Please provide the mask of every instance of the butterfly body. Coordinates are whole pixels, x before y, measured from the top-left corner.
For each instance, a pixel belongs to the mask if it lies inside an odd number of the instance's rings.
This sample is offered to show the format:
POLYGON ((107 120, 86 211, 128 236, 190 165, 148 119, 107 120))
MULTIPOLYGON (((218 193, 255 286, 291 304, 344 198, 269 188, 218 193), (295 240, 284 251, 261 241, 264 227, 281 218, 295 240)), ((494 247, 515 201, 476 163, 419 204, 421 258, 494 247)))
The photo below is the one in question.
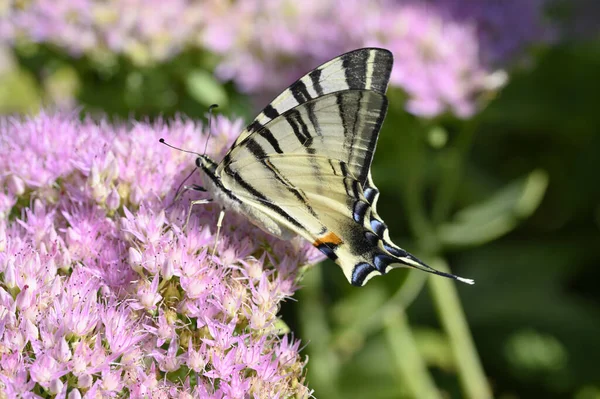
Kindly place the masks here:
POLYGON ((469 283, 473 281, 434 270, 391 242, 387 227, 375 210, 379 192, 371 179, 370 168, 378 137, 387 109, 386 91, 393 61, 391 53, 385 49, 365 48, 346 53, 322 65, 298 80, 268 105, 240 135, 221 162, 217 163, 203 154, 195 163, 207 175, 206 189, 225 207, 244 215, 263 230, 279 238, 288 239, 297 234, 305 238, 340 266, 351 285, 363 286, 373 276, 387 273, 391 268, 409 266, 469 283))
POLYGON ((213 199, 227 209, 237 213, 243 215, 255 225, 267 233, 284 240, 289 240, 297 234, 288 229, 274 220, 256 207, 250 206, 237 198, 232 191, 224 186, 219 176, 215 174, 217 164, 208 156, 203 155, 197 158, 196 164, 209 178, 206 182, 204 188, 211 194, 213 199))

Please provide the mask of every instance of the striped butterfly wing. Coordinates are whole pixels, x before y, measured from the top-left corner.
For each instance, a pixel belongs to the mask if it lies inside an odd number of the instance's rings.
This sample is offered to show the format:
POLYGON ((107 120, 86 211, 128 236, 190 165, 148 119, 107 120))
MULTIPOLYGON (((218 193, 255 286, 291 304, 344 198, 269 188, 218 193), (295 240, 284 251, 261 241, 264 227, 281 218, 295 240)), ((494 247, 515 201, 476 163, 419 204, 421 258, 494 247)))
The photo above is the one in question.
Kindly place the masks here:
POLYGON ((386 92, 393 64, 393 56, 389 50, 378 48, 361 48, 341 55, 321 65, 299 79, 291 85, 271 102, 240 135, 236 140, 232 149, 239 145, 252 133, 262 129, 265 124, 287 111, 301 104, 331 93, 347 90, 370 90, 382 94, 386 92))
POLYGON ((438 274, 447 275, 430 268, 408 253, 391 243, 385 226, 366 194, 378 193, 372 186, 366 193, 362 184, 371 182, 369 169, 379 131, 386 109, 386 98, 382 93, 366 90, 346 90, 325 95, 305 102, 271 120, 232 149, 216 170, 225 189, 234 194, 242 202, 312 242, 315 246, 341 266, 348 280, 355 285, 362 285, 374 275, 386 273, 391 267, 410 266, 438 274))
MULTIPOLYGON (((410 266, 428 272, 469 282, 465 279, 441 272, 431 268, 404 250, 377 234, 377 230, 383 223, 372 209, 364 194, 361 183, 349 173, 349 168, 344 162, 317 155, 307 154, 271 154, 258 161, 246 158, 232 166, 237 170, 243 170, 245 176, 252 177, 252 184, 261 192, 260 197, 248 190, 236 188, 235 192, 242 201, 255 207, 308 240, 342 268, 343 273, 351 284, 361 286, 374 276, 386 273, 393 268, 410 266), (315 168, 320 170, 315 175, 315 168)), ((235 188, 235 180, 225 178, 224 183, 235 188)))
MULTIPOLYGON (((361 90, 347 90, 339 92, 331 93, 306 102, 287 111, 266 124, 259 130, 250 134, 244 141, 231 149, 217 169, 217 174, 228 174, 243 173, 235 165, 246 158, 259 160, 270 154, 307 154, 323 156, 345 162, 351 175, 355 176, 362 184, 367 181, 379 131, 387 109, 387 101, 384 95, 373 91, 361 90)), ((314 171, 318 174, 319 168, 315 167, 314 171)))
MULTIPOLYGON (((271 102, 240 135, 236 140, 225 159, 231 158, 231 152, 249 137, 252 133, 262 130, 266 124, 283 113, 309 101, 328 94, 346 90, 369 90, 384 95, 387 89, 393 64, 393 55, 389 50, 378 48, 361 48, 341 55, 321 65, 297 80, 271 102)), ((370 167, 373 154, 371 151, 362 162, 367 173, 358 176, 365 189, 367 199, 375 209, 379 195, 379 191, 373 183, 370 173, 370 167)), ((376 140, 381 124, 373 125, 374 130, 372 134, 376 140)), ((349 163, 347 159, 340 158, 349 163)), ((353 155, 349 153, 349 158, 353 155)))

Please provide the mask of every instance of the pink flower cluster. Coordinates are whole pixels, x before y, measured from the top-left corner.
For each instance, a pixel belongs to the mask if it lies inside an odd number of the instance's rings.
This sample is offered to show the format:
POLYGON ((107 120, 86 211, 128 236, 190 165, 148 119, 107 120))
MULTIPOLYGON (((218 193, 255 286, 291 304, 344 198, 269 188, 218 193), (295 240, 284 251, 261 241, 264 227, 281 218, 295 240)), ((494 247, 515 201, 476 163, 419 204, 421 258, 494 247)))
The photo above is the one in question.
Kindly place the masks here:
POLYGON ((206 48, 222 56, 216 72, 221 79, 235 81, 241 90, 262 97, 259 103, 278 93, 297 78, 321 63, 346 51, 365 46, 381 46, 391 49, 396 59, 390 83, 408 93, 407 110, 422 116, 434 117, 447 111, 465 118, 477 112, 479 95, 497 89, 503 82, 497 70, 531 43, 548 39, 543 17, 544 0, 510 0, 500 1, 462 0, 305 0, 301 2, 288 0, 201 1, 179 0, 166 2, 155 0, 32 0, 9 8, 0 15, 0 40, 14 41, 19 37, 55 44, 75 54, 90 53, 95 60, 109 52, 124 54, 139 65, 165 60, 186 48, 206 48))
POLYGON ((138 64, 142 65, 167 59, 178 53, 187 46, 200 45, 203 20, 203 7, 201 3, 193 0, 171 0, 167 2, 158 0, 111 0, 107 1, 91 0, 35 0, 18 3, 14 3, 5 10, 0 17, 0 39, 15 40, 23 36, 35 42, 48 42, 61 47, 75 55, 87 53, 98 59, 107 52, 123 54, 138 64))
MULTIPOLYGON (((161 136, 174 145, 192 149, 202 148, 207 135, 199 124, 180 119, 167 122, 143 123, 134 122, 117 126, 88 119, 82 122, 74 115, 41 115, 27 120, 0 118, 0 358, 0 390, 8 397, 146 397, 259 398, 310 397, 311 391, 304 385, 304 361, 298 352, 300 342, 282 333, 283 322, 276 317, 280 302, 294 293, 300 266, 317 262, 322 257, 307 243, 299 241, 282 242, 268 236, 235 215, 227 215, 215 257, 212 253, 217 206, 209 205, 195 209, 186 231, 181 228, 191 194, 173 203, 176 188, 194 165, 190 155, 167 148, 157 142, 161 136)), ((242 123, 216 117, 209 146, 218 155, 236 138, 242 123)), ((201 183, 197 175, 190 181, 201 183)))
POLYGON ((314 67, 338 54, 357 48, 367 46, 385 47, 394 54, 395 62, 390 85, 402 88, 408 95, 407 109, 418 115, 432 118, 447 111, 461 117, 469 117, 477 111, 479 95, 497 89, 502 83, 497 70, 530 44, 548 39, 548 31, 543 19, 544 0, 507 0, 502 2, 474 0, 309 0, 301 2, 272 0, 231 2, 229 7, 217 6, 207 9, 211 17, 205 27, 205 46, 224 57, 216 72, 223 78, 235 80, 243 91, 273 95, 314 67), (227 23, 233 16, 235 23, 227 23))

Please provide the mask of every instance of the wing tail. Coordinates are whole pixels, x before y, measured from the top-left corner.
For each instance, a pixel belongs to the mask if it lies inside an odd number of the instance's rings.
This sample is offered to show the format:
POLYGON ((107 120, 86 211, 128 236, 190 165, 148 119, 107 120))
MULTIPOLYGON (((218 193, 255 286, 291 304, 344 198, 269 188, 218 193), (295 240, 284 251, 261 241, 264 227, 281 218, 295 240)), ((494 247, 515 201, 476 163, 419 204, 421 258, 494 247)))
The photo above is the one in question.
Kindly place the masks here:
POLYGON ((407 266, 415 268, 425 272, 453 279, 471 285, 475 283, 473 279, 464 278, 450 273, 440 271, 431 267, 410 253, 385 240, 382 240, 384 251, 380 251, 382 255, 391 255, 397 263, 391 263, 386 267, 400 267, 407 266))

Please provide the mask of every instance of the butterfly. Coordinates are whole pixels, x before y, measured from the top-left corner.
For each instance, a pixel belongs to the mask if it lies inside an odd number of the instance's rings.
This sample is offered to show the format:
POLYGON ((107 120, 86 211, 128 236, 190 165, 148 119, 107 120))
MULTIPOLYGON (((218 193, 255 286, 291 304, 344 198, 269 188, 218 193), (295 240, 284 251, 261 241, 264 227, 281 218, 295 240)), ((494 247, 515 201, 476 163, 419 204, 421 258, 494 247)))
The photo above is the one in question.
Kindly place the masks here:
POLYGON ((206 175, 205 189, 225 208, 242 214, 263 230, 281 239, 289 239, 299 234, 340 266, 351 285, 361 286, 374 276, 387 273, 392 268, 407 266, 472 284, 472 280, 435 270, 392 242, 386 225, 376 211, 379 192, 372 180, 370 169, 378 137, 387 109, 386 91, 393 63, 392 53, 382 48, 361 48, 341 55, 318 67, 296 81, 272 101, 241 133, 219 164, 206 155, 199 155, 195 163, 206 175))

